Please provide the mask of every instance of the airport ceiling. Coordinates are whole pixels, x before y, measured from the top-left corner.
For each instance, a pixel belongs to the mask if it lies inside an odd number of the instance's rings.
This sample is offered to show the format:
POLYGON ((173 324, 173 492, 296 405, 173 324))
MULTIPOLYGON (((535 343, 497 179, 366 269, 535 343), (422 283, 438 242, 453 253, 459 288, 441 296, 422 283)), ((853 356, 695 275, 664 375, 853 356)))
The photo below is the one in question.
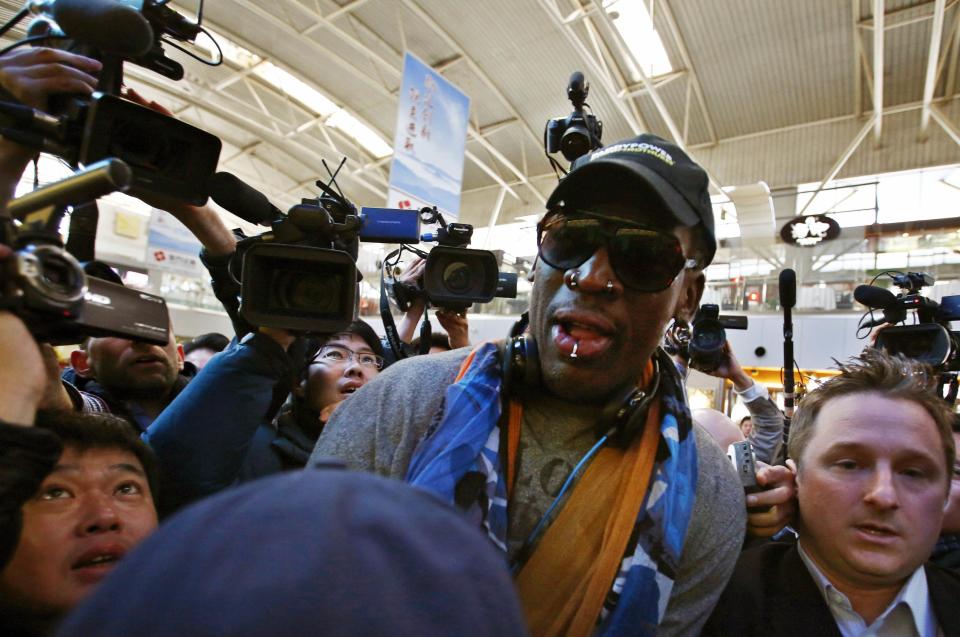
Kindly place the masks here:
MULTIPOLYGON (((571 112, 564 90, 572 70, 583 71, 591 85, 589 104, 603 123, 607 143, 647 130, 679 141, 704 162, 718 187, 728 172, 717 149, 735 140, 758 139, 820 123, 856 121, 864 136, 877 134, 884 119, 914 111, 918 132, 925 121, 931 132, 960 143, 954 98, 957 90, 960 0, 641 0, 649 9, 673 70, 651 78, 638 75, 626 40, 614 27, 606 0, 206 0, 202 23, 255 56, 247 65, 228 58, 220 67, 203 66, 171 51, 186 67, 186 78, 176 83, 128 64, 127 80, 148 96, 169 106, 179 117, 216 134, 225 142, 220 168, 238 174, 283 206, 317 193, 313 181, 326 175, 321 159, 333 164, 348 157, 339 185, 359 204, 382 205, 386 196, 391 158, 376 156, 345 133, 328 111, 302 102, 264 79, 256 66, 270 62, 320 92, 392 146, 404 51, 410 51, 471 96, 471 109, 463 183, 462 220, 481 226, 539 213, 556 179, 542 151, 545 120, 571 112), (882 8, 883 29, 875 29, 877 8, 882 8), (873 64, 876 51, 882 51, 881 64, 873 64), (873 116, 879 99, 883 118, 873 116)), ((826 177, 844 154, 825 149, 808 170, 826 177)), ((0 19, 7 19, 22 3, 0 0, 0 19)), ((173 1, 174 8, 196 11, 196 0, 173 1)))

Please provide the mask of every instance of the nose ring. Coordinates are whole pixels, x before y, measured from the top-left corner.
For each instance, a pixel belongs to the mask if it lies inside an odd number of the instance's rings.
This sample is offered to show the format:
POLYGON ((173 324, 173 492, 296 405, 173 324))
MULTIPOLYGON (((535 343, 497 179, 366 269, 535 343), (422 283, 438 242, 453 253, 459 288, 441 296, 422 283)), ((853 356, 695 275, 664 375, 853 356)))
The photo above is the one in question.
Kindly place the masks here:
POLYGON ((579 272, 575 270, 572 274, 569 275, 568 280, 568 286, 571 288, 578 288, 578 280, 579 272))

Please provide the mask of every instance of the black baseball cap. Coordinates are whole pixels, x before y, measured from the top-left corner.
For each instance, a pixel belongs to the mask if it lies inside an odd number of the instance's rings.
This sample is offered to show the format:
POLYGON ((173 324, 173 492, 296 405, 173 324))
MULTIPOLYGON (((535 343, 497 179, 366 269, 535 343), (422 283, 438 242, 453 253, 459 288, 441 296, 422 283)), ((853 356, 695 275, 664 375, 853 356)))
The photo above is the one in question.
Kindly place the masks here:
POLYGON ((680 225, 690 227, 701 225, 706 248, 705 265, 711 261, 716 251, 716 243, 713 211, 709 193, 709 179, 706 172, 675 144, 651 134, 642 134, 635 138, 618 142, 597 150, 576 160, 568 173, 560 182, 547 201, 547 208, 551 210, 566 205, 584 205, 613 186, 617 189, 637 189, 643 192, 653 192, 680 225))

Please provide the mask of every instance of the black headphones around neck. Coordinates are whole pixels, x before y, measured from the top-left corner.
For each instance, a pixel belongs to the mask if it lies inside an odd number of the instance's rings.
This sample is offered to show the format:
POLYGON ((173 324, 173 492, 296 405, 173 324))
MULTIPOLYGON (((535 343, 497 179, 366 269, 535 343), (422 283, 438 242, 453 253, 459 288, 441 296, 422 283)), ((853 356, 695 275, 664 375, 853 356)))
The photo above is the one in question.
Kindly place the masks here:
MULTIPOLYGON (((642 389, 635 386, 629 387, 615 395, 604 407, 595 428, 598 439, 606 435, 615 446, 626 447, 644 429, 648 408, 657 396, 660 388, 662 358, 659 351, 653 356, 654 370, 652 385, 649 389, 642 389)), ((528 333, 519 333, 515 325, 509 338, 500 346, 502 380, 501 394, 505 402, 514 397, 520 397, 524 392, 541 390, 542 378, 537 344, 533 336, 528 333)))

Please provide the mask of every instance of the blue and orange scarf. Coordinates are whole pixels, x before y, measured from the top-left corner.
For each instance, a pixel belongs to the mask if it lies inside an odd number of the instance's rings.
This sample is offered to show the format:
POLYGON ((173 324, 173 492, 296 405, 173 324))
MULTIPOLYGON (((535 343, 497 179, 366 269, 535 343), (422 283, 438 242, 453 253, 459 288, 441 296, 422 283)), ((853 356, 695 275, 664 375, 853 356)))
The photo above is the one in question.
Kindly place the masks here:
MULTIPOLYGON (((620 545, 613 547, 620 557, 614 576, 604 578, 603 590, 592 592, 600 611, 589 622, 586 632, 605 636, 654 634, 664 615, 679 565, 682 547, 693 509, 697 474, 697 455, 691 422, 682 385, 669 359, 662 355, 659 407, 650 411, 658 422, 648 424, 645 447, 650 451, 648 463, 630 466, 647 466, 640 493, 633 502, 620 502, 614 506, 630 506, 637 516, 620 545)), ((508 474, 513 472, 505 456, 509 455, 501 441, 502 429, 510 426, 501 421, 501 381, 498 348, 495 343, 485 343, 477 347, 465 362, 457 381, 447 388, 443 414, 415 451, 405 480, 454 504, 458 485, 467 474, 479 474, 485 481, 479 497, 466 511, 480 523, 495 545, 507 551, 508 474)), ((594 460, 563 505, 575 502, 578 492, 597 488, 600 476, 591 477, 593 464, 617 467, 619 456, 594 460)), ((530 622, 535 631, 542 634, 585 632, 572 629, 569 623, 538 630, 537 622, 530 622)), ((637 439, 627 451, 609 449, 628 458, 645 453, 637 439)), ((560 527, 561 512, 550 526, 560 527)), ((565 539, 577 547, 573 537, 565 539)))

